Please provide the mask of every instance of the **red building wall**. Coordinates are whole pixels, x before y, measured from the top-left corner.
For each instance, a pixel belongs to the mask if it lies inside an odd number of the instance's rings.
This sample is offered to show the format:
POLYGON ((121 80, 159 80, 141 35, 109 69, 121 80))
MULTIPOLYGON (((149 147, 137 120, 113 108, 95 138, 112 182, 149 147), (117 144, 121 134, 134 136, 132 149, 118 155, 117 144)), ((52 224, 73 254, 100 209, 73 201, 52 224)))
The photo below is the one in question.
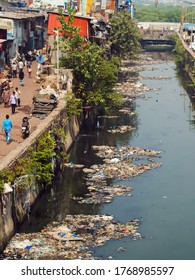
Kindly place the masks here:
MULTIPOLYGON (((86 37, 88 40, 90 36, 90 28, 89 30, 90 19, 88 18, 76 17, 76 15, 73 21, 73 25, 80 28, 80 35, 86 37)), ((61 28, 61 24, 58 19, 59 15, 60 14, 51 13, 49 14, 48 23, 48 27, 47 34, 50 35, 54 35, 56 34, 52 31, 55 29, 61 28)), ((68 20, 68 15, 64 15, 64 19, 65 19, 67 23, 68 20)))

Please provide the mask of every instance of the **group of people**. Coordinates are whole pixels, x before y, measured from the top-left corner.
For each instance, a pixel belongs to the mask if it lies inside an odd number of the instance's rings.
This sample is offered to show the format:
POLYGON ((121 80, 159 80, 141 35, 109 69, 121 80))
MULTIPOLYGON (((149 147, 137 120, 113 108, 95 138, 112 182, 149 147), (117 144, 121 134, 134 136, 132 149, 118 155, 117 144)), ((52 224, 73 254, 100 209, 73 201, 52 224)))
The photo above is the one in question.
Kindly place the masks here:
POLYGON ((23 86, 24 86, 24 79, 25 75, 24 72, 24 68, 26 65, 27 73, 28 77, 31 78, 32 72, 32 64, 31 60, 27 60, 25 63, 21 58, 17 64, 14 60, 12 64, 11 63, 11 68, 12 76, 13 78, 17 78, 17 73, 20 81, 20 85, 23 86))
POLYGON ((11 105, 11 111, 13 115, 15 112, 16 106, 20 107, 21 99, 21 93, 17 86, 15 89, 11 94, 10 88, 9 90, 7 86, 3 91, 2 94, 3 101, 4 103, 4 107, 7 107, 11 105))
MULTIPOLYGON (((2 98, 2 102, 4 103, 4 107, 11 107, 11 114, 15 114, 16 107, 20 107, 21 101, 21 93, 18 87, 14 88, 12 83, 11 78, 19 78, 20 86, 24 86, 24 78, 25 76, 24 71, 25 67, 27 71, 27 77, 31 78, 32 74, 32 56, 29 52, 26 56, 22 55, 19 56, 14 59, 13 59, 11 64, 8 68, 9 71, 7 71, 9 75, 2 83, 0 89, 0 94, 2 98)), ((2 123, 2 130, 5 134, 6 143, 8 144, 10 143, 10 139, 11 129, 13 125, 12 121, 10 119, 8 113, 2 123)))

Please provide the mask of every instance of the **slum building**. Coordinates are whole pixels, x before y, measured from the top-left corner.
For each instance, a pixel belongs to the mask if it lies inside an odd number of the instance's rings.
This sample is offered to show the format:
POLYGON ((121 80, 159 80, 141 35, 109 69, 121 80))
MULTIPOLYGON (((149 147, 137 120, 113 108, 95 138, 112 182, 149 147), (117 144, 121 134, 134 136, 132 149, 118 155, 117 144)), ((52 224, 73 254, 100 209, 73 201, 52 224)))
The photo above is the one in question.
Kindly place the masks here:
POLYGON ((21 53, 25 53, 30 50, 43 48, 45 41, 45 16, 41 13, 29 11, 15 10, 17 11, 0 11, 0 30, 1 34, 6 31, 6 38, 0 38, 6 41, 3 41, 2 50, 0 56, 4 61, 3 63, 8 64, 10 63, 10 59, 14 57, 17 52, 21 53))

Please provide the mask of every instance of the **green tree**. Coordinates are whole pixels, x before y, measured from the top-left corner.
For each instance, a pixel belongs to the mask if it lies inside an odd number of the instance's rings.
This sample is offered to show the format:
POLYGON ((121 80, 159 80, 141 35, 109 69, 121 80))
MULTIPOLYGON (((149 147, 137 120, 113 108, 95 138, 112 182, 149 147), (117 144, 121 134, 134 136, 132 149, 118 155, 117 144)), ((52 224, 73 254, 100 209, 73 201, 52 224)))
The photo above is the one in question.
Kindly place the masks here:
POLYGON ((181 6, 162 5, 158 5, 156 8, 154 5, 147 5, 149 6, 141 5, 137 5, 136 8, 136 19, 141 22, 181 22, 182 8, 181 6))
POLYGON ((46 186, 51 184, 54 176, 54 168, 52 160, 54 156, 56 156, 55 150, 55 146, 56 144, 54 139, 51 135, 50 133, 46 133, 40 138, 37 141, 36 151, 32 151, 31 158, 32 156, 32 161, 29 165, 31 170, 34 170, 36 174, 36 178, 39 183, 42 184, 46 185, 46 186))
MULTIPOLYGON (((85 41, 83 37, 79 33, 79 28, 73 27, 73 22, 74 18, 72 9, 69 7, 68 11, 69 15, 67 23, 62 13, 59 17, 62 27, 60 31, 63 35, 60 41, 60 47, 62 54, 60 61, 60 65, 66 68, 73 69, 74 77, 73 86, 74 84, 74 93, 77 100, 74 99, 74 105, 79 107, 79 100, 81 100, 83 105, 101 106, 105 108, 118 105, 120 99, 118 94, 113 92, 113 88, 118 79, 119 65, 119 61, 114 57, 109 60, 104 60, 103 55, 105 50, 96 44, 89 41, 85 41)), ((70 95, 68 100, 71 100, 70 95)), ((73 111, 74 107, 70 109, 73 111)))
POLYGON ((139 29, 132 19, 130 13, 127 11, 119 11, 113 15, 110 22, 111 24, 111 36, 110 38, 112 45, 111 44, 112 52, 113 53, 117 55, 122 59, 124 59, 128 58, 132 59, 136 58, 139 53, 140 49, 140 42, 139 44, 140 34, 139 29))

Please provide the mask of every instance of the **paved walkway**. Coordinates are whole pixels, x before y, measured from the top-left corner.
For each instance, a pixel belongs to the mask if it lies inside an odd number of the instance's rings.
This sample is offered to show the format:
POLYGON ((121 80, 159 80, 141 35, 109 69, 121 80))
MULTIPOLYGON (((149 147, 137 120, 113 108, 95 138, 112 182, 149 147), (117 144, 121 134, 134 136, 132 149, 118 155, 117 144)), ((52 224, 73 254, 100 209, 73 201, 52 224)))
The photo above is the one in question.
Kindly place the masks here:
MULTIPOLYGON (((40 84, 36 83, 35 75, 36 71, 37 63, 38 62, 34 61, 32 67, 32 78, 28 78, 26 66, 24 69, 25 76, 24 81, 24 87, 20 86, 19 82, 19 78, 12 78, 13 88, 18 87, 21 92, 21 107, 16 108, 16 112, 13 116, 11 113, 11 107, 4 108, 4 104, 0 104, 0 124, 2 128, 2 122, 5 118, 6 114, 9 114, 10 118, 13 123, 13 127, 11 133, 11 141, 9 145, 6 144, 4 133, 0 127, 0 160, 5 156, 11 151, 16 148, 24 141, 26 141, 22 138, 21 129, 21 124, 23 116, 29 116, 32 106, 32 99, 38 92, 40 88, 40 84)), ((33 117, 29 120, 31 127, 31 131, 35 130, 38 124, 40 124, 41 120, 37 118, 33 117)))

